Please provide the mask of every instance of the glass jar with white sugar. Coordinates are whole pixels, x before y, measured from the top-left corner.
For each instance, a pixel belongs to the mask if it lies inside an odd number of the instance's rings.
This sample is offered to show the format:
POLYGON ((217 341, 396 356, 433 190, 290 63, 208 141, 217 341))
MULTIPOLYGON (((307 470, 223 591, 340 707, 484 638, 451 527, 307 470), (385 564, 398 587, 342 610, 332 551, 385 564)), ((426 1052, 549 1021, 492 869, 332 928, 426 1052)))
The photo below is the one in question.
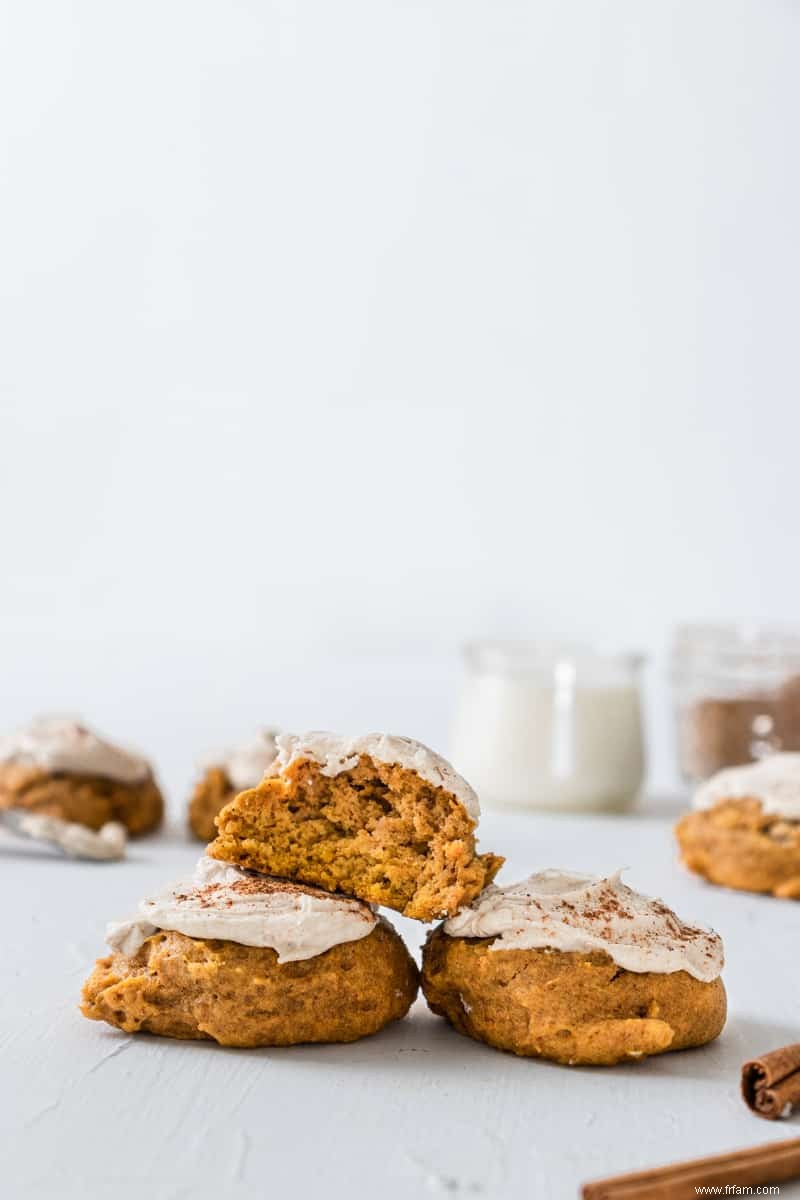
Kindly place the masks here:
POLYGON ((483 641, 470 644, 464 649, 467 669, 459 699, 453 733, 452 758, 458 770, 468 779, 486 806, 561 810, 618 811, 632 807, 641 788, 645 763, 640 692, 642 657, 630 654, 603 654, 579 647, 555 644, 483 641))

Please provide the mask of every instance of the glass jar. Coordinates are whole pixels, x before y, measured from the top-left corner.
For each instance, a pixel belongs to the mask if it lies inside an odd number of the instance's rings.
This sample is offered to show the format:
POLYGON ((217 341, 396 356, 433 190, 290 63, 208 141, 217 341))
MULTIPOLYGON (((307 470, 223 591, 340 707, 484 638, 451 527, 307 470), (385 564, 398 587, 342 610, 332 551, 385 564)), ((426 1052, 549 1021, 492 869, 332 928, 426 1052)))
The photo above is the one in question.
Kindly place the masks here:
POLYGON ((641 657, 636 655, 603 655, 578 646, 484 641, 465 647, 466 670, 454 723, 452 755, 456 767, 469 780, 487 806, 538 809, 587 810, 623 810, 633 805, 643 781, 644 759, 640 694, 641 657))
POLYGON ((680 626, 675 632, 672 648, 672 678, 680 771, 686 782, 698 783, 725 767, 752 762, 777 751, 800 751, 800 633, 794 631, 705 624, 680 626))

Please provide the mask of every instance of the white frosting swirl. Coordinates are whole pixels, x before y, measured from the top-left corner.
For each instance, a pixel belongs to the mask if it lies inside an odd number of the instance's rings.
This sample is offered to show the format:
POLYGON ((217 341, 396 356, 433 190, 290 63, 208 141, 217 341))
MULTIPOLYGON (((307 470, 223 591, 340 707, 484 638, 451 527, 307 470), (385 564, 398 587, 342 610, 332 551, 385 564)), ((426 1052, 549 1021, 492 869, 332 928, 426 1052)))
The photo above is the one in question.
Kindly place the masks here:
POLYGON ((330 895, 320 890, 251 872, 205 857, 199 860, 193 878, 170 886, 140 903, 138 916, 107 926, 107 941, 112 950, 134 955, 149 936, 162 929, 196 938, 228 940, 249 946, 271 948, 277 952, 279 964, 313 958, 338 944, 359 940, 369 934, 379 921, 369 904, 347 897, 330 895))
POLYGON ((763 811, 793 821, 800 821, 800 753, 784 753, 771 754, 755 763, 724 769, 698 787, 694 797, 694 807, 698 809, 708 809, 723 800, 732 799, 752 798, 760 801, 763 811))
POLYGON ((240 791, 257 786, 276 757, 276 729, 262 729, 251 740, 232 748, 213 758, 208 758, 205 765, 221 767, 225 772, 233 788, 240 791))
POLYGON ((715 932, 683 923, 666 905, 630 889, 620 881, 620 872, 601 879, 548 869, 507 887, 488 886, 471 906, 465 908, 444 923, 444 930, 450 936, 468 938, 496 938, 489 950, 521 950, 547 948, 584 954, 604 950, 621 968, 638 973, 669 973, 681 970, 706 983, 719 977, 724 963, 722 940, 715 932))
POLYGON ((333 777, 355 767, 361 755, 370 756, 373 760, 389 765, 397 765, 414 772, 431 785, 452 793, 463 806, 471 820, 477 823, 480 813, 478 796, 472 788, 445 759, 423 744, 405 737, 374 733, 358 737, 346 737, 327 732, 310 732, 298 735, 284 733, 276 738, 278 754, 270 773, 278 774, 295 761, 308 759, 321 765, 321 774, 333 777))
POLYGON ((11 734, 0 737, 0 762, 34 766, 48 772, 94 776, 131 784, 142 782, 150 776, 150 767, 144 758, 103 739, 73 718, 55 716, 35 719, 27 726, 11 734))

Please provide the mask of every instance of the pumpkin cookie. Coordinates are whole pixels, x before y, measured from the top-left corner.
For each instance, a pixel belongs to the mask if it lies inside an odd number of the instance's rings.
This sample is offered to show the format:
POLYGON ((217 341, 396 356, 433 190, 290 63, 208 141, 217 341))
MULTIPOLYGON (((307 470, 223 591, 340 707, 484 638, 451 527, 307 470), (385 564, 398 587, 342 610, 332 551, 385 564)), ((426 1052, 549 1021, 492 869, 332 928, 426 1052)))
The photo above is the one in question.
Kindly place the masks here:
POLYGON ((225 752, 207 764, 196 784, 189 803, 188 820, 190 829, 197 839, 207 842, 215 837, 216 832, 215 819, 220 810, 240 791, 255 787, 260 781, 276 755, 275 730, 266 729, 261 731, 249 742, 225 752))
POLYGON ((350 739, 326 733, 277 736, 278 755, 268 776, 254 789, 241 792, 217 817, 218 836, 207 849, 210 856, 269 874, 291 878, 387 907, 424 921, 454 913, 462 905, 471 901, 494 876, 504 860, 492 854, 477 855, 474 834, 480 813, 476 794, 445 760, 416 741, 379 734, 350 739))
POLYGON ((684 924, 663 904, 624 887, 618 876, 599 880, 547 870, 509 888, 489 887, 479 899, 430 934, 423 952, 422 987, 430 1008, 461 1033, 517 1055, 547 1058, 563 1064, 607 1065, 703 1044, 716 1038, 725 1024, 726 998, 720 974, 723 963, 722 943, 715 933, 684 924))
POLYGON ((769 894, 783 898, 800 899, 800 753, 780 753, 768 757, 755 764, 725 769, 700 786, 695 796, 695 810, 682 818, 675 828, 682 857, 688 868, 713 883, 737 889, 769 894))
POLYGON ((306 1042, 348 1042, 371 1034, 406 1014, 417 993, 418 971, 397 933, 366 904, 281 880, 259 876, 203 858, 193 880, 175 886, 142 903, 138 917, 109 926, 108 941, 114 953, 98 961, 83 990, 82 1014, 132 1033, 141 1031, 178 1038, 216 1040, 220 1045, 244 1047, 289 1045, 306 1042))
POLYGON ((149 832, 160 824, 163 814, 163 799, 148 762, 138 755, 106 741, 75 720, 58 717, 38 719, 16 733, 0 738, 0 808, 16 808, 81 824, 98 831, 109 822, 121 822, 131 835, 149 832))

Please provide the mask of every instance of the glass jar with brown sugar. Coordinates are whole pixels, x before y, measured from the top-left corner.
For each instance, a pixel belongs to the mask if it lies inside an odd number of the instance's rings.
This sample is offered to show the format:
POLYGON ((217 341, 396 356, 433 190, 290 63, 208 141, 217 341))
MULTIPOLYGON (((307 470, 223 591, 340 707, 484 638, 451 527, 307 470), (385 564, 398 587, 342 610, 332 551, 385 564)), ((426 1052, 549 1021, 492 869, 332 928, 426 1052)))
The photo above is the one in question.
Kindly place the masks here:
POLYGON ((677 723, 679 762, 683 778, 692 784, 707 778, 723 768, 755 761, 777 751, 800 751, 800 633, 795 631, 744 628, 718 625, 682 625, 675 633, 672 649, 672 677, 677 723))

